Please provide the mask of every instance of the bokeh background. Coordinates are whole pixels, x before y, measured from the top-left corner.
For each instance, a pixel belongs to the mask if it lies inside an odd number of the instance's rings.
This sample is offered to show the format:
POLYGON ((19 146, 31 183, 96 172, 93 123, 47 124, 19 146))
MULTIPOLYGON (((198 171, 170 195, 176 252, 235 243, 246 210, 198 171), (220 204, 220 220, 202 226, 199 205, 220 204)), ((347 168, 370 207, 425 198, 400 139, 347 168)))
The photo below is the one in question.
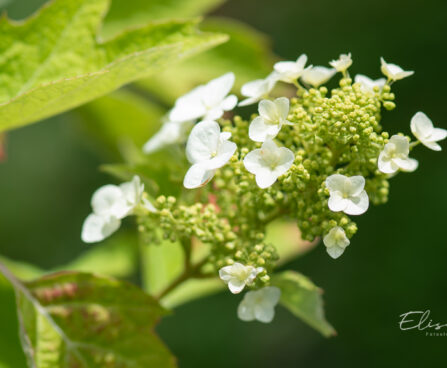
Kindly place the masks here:
MULTIPOLYGON (((338 332, 338 337, 326 339, 279 307, 274 323, 267 325, 240 322, 234 314, 239 300, 226 293, 205 298, 182 306, 159 325, 158 332, 179 359, 180 367, 258 367, 392 367, 444 366, 447 337, 428 337, 421 331, 399 331, 399 315, 408 311, 430 309, 434 320, 447 323, 447 243, 446 239, 447 177, 446 154, 419 148, 412 155, 420 161, 420 168, 413 174, 400 174, 392 180, 390 200, 386 205, 372 208, 358 219, 359 231, 345 254, 337 261, 330 259, 321 245, 287 266, 308 276, 325 290, 326 315, 338 332)), ((397 109, 384 115, 383 125, 392 133, 400 131, 409 133, 409 121, 414 113, 421 110, 428 114, 436 124, 447 129, 446 99, 447 75, 446 70, 447 0, 406 1, 402 0, 312 0, 232 0, 213 13, 240 20, 269 35, 274 52, 284 59, 295 59, 300 53, 307 53, 313 65, 323 65, 343 52, 352 52, 354 63, 350 71, 379 78, 379 56, 416 72, 412 77, 396 83, 397 109)), ((91 192, 112 179, 98 170, 98 165, 114 160, 95 148, 94 142, 81 128, 81 115, 73 111, 7 134, 5 159, 0 165, 0 253, 10 258, 30 262, 46 269, 64 264, 88 248, 79 239, 82 221, 88 213, 91 192)), ((31 14, 44 0, 16 0, 0 3, 16 19, 31 14)), ((7 346, 11 353, 14 342, 0 340, 0 353, 7 346)), ((25 367, 23 359, 17 352, 15 368, 25 367)))

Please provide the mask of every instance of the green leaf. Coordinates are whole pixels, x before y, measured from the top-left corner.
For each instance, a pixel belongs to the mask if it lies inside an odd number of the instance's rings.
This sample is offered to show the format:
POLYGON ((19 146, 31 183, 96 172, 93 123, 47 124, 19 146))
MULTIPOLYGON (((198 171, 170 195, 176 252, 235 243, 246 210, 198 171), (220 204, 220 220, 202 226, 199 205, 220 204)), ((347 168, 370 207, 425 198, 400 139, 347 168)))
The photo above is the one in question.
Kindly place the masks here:
POLYGON ((102 243, 97 245, 89 246, 88 250, 83 253, 77 258, 67 264, 59 266, 50 270, 44 270, 36 266, 20 261, 11 260, 0 255, 0 261, 18 278, 24 280, 31 280, 42 276, 49 273, 61 271, 76 271, 96 273, 107 276, 120 277, 118 278, 128 277, 136 272, 138 261, 137 236, 133 233, 122 232, 107 239, 102 243))
POLYGON ((87 134, 95 140, 95 148, 101 147, 101 151, 103 151, 117 159, 123 158, 124 150, 131 143, 140 149, 147 140, 157 131, 161 124, 163 115, 167 112, 162 107, 135 93, 130 90, 121 89, 111 94, 102 97, 77 109, 76 112, 81 118, 81 127, 87 134))
POLYGON ((144 289, 152 295, 156 295, 183 272, 184 268, 184 253, 181 245, 177 242, 164 241, 160 244, 156 245, 142 245, 142 255, 144 266, 143 271, 144 289))
POLYGON ((0 265, 0 270, 14 286, 16 294, 22 344, 30 367, 43 368, 55 368, 130 367, 137 368, 158 367, 162 368, 175 366, 174 358, 152 331, 156 322, 165 312, 155 300, 131 284, 104 277, 83 273, 59 273, 47 276, 37 280, 23 284, 16 280, 4 266, 0 265))
POLYGON ((133 0, 130 7, 129 0, 113 0, 110 9, 105 18, 102 35, 109 36, 130 27, 140 26, 150 21, 167 18, 188 18, 202 15, 212 10, 222 4, 226 0, 137 0, 133 0))
POLYGON ((230 40, 226 43, 178 64, 175 69, 159 73, 145 80, 139 81, 138 84, 152 93, 162 97, 165 102, 171 103, 181 95, 187 92, 197 85, 230 71, 233 71, 236 75, 235 89, 239 90, 243 84, 254 79, 263 78, 269 74, 276 59, 270 50, 270 42, 266 36, 245 24, 233 20, 222 18, 208 18, 202 25, 202 29, 212 32, 218 30, 229 35, 230 40), (173 84, 176 88, 172 89, 173 84))
POLYGON ((308 278, 301 274, 293 271, 286 271, 276 275, 272 279, 272 285, 276 286, 281 289, 281 296, 280 303, 285 307, 293 314, 301 319, 326 337, 329 337, 336 334, 335 330, 325 319, 323 306, 322 293, 321 289, 314 285, 308 278))
POLYGON ((278 251, 279 257, 278 265, 282 265, 302 255, 314 247, 319 241, 311 242, 306 241, 301 238, 301 233, 297 226, 296 222, 288 221, 281 219, 270 223, 267 228, 265 242, 273 244, 278 251))
POLYGON ((6 278, 0 273, 0 344, 0 368, 22 368, 26 367, 26 361, 20 343, 18 331, 19 331, 16 307, 15 302, 14 289, 6 278))
POLYGON ((104 42, 98 39, 97 32, 109 4, 109 0, 56 0, 44 7, 35 15, 22 22, 13 22, 4 17, 0 19, 0 131, 24 125, 67 110, 106 94, 128 83, 147 76, 175 61, 221 43, 228 38, 224 35, 198 32, 196 20, 155 22, 141 28, 126 32, 113 39, 104 42))
POLYGON ((225 289, 225 286, 221 279, 215 278, 210 278, 208 279, 190 279, 183 283, 163 298, 160 301, 162 305, 169 309, 172 309, 186 303, 196 299, 205 297, 210 295, 215 294, 225 289))

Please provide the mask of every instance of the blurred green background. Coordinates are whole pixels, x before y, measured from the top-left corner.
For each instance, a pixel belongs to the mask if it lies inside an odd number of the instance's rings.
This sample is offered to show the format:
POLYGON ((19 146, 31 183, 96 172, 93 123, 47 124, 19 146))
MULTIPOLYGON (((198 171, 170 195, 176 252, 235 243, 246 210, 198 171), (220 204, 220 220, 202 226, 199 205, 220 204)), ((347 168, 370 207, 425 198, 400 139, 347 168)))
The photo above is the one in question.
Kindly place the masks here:
MULTIPOLYGON (((280 308, 273 324, 241 323, 235 316, 239 299, 225 293, 183 305, 159 325, 158 332, 179 359, 180 367, 322 367, 330 365, 338 367, 427 366, 442 365, 447 337, 426 337, 424 332, 398 330, 399 315, 408 311, 431 309, 433 320, 447 323, 447 243, 445 234, 447 198, 447 169, 445 152, 437 153, 420 147, 412 155, 420 161, 420 168, 413 174, 401 174, 392 180, 390 200, 386 205, 372 208, 358 219, 359 231, 345 254, 337 261, 330 259, 321 245, 288 266, 305 274, 325 290, 326 315, 338 332, 337 336, 327 340, 280 308)), ((305 52, 313 65, 323 65, 343 52, 351 52, 354 60, 351 72, 380 78, 379 56, 410 70, 416 70, 415 75, 395 84, 397 109, 384 114, 383 126, 392 133, 402 131, 409 134, 409 120, 415 112, 422 110, 439 126, 447 128, 446 101, 447 74, 445 70, 447 27, 447 0, 406 1, 303 0, 233 0, 216 10, 215 14, 240 20, 269 35, 275 53, 285 59, 293 59, 305 52)), ((0 253, 13 259, 27 261, 47 269, 65 263, 89 248, 79 239, 82 222, 88 213, 91 194, 99 186, 110 181, 110 177, 99 172, 98 165, 115 161, 106 151, 96 149, 94 140, 82 128, 83 115, 73 111, 7 134, 6 146, 7 158, 0 165, 0 253)), ((0 3, 16 20, 29 14, 41 5, 43 0, 16 0, 0 3)), ((0 339, 0 353, 13 349, 14 341, 0 339)), ((16 368, 23 368, 23 360, 17 355, 16 368)), ((12 306, 3 305, 4 310, 12 313, 12 306)))

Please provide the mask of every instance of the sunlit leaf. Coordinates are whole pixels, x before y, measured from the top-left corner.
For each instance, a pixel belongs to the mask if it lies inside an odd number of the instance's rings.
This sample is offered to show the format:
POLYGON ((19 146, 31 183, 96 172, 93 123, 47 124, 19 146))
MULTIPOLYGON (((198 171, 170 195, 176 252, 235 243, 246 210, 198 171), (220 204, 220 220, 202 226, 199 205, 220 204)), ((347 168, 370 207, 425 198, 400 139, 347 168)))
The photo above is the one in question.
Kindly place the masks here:
POLYGON ((138 258, 137 237, 134 233, 120 232, 105 240, 103 243, 91 246, 78 257, 68 263, 49 270, 45 270, 31 264, 25 262, 13 260, 0 256, 0 262, 6 265, 11 272, 18 278, 22 280, 31 280, 42 276, 49 273, 60 271, 76 271, 96 273, 107 276, 120 277, 128 277, 135 273, 138 263, 138 258))
POLYGON ((275 275, 272 279, 272 285, 276 286, 281 289, 281 296, 280 303, 285 307, 293 314, 298 317, 325 336, 328 337, 336 334, 335 330, 326 320, 324 314, 322 295, 322 290, 313 284, 308 278, 303 275, 293 271, 287 271, 275 275))
POLYGON ((168 18, 186 18, 199 16, 208 12, 223 3, 226 0, 133 0, 130 7, 129 0, 113 0, 110 9, 105 18, 102 34, 108 36, 115 34, 124 29, 143 25, 152 20, 156 20, 168 18))
POLYGON ((271 243, 277 250, 280 257, 278 263, 280 265, 284 264, 305 253, 314 247, 318 242, 310 242, 302 240, 300 231, 295 222, 283 220, 277 220, 268 225, 265 239, 266 243, 271 243))
POLYGON ((141 368, 154 367, 175 367, 174 358, 152 331, 156 322, 165 312, 156 301, 133 285, 113 279, 84 273, 59 273, 47 276, 37 280, 23 284, 13 277, 4 266, 0 266, 2 272, 13 285, 16 294, 22 344, 30 367, 43 368, 52 367, 56 368, 127 367, 141 368))
POLYGON ((138 29, 129 31, 105 42, 97 38, 97 31, 109 4, 109 0, 55 0, 44 7, 35 15, 22 22, 13 22, 3 16, 0 20, 0 131, 6 130, 30 123, 61 112, 82 104, 108 93, 125 84, 146 76, 173 62, 223 42, 228 38, 224 35, 198 32, 196 21, 171 21, 155 22, 138 29))
POLYGON ((95 139, 95 148, 100 148, 108 154, 113 156, 119 160, 124 155, 122 151, 130 141, 140 149, 150 136, 156 132, 160 126, 162 121, 162 116, 167 112, 162 107, 142 97, 138 94, 128 90, 122 89, 111 94, 102 97, 77 109, 76 112, 82 119, 82 129, 91 137, 95 139))
POLYGON ((269 41, 265 35, 248 26, 237 21, 223 18, 209 18, 202 24, 202 29, 212 32, 218 30, 229 35, 230 40, 226 43, 215 48, 176 65, 175 69, 160 73, 146 80, 139 81, 138 84, 160 97, 168 103, 172 103, 179 96, 187 92, 198 84, 206 82, 229 71, 233 71, 236 75, 235 90, 239 90, 242 85, 248 81, 265 77, 271 72, 275 58, 270 50, 269 41), (176 89, 170 88, 174 84, 176 89))

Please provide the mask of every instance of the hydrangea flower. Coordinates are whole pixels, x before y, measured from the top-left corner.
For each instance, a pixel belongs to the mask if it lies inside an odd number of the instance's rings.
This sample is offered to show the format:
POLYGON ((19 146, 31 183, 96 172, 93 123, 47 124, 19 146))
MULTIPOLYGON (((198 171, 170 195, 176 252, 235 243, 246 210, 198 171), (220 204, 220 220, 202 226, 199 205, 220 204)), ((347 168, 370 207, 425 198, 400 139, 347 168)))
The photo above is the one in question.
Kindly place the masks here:
POLYGON ((339 72, 345 73, 348 68, 352 65, 351 53, 347 54, 340 54, 339 59, 330 61, 329 64, 339 72))
POLYGON ((249 82, 243 85, 241 89, 241 94, 248 98, 240 102, 238 106, 245 106, 253 104, 259 101, 263 98, 267 97, 278 81, 279 74, 275 71, 268 75, 265 79, 260 79, 249 82))
POLYGON ((133 213, 138 208, 144 208, 151 212, 157 212, 154 207, 144 196, 144 186, 138 176, 134 176, 132 181, 124 183, 119 186, 113 185, 106 185, 100 188, 93 194, 91 204, 93 213, 88 216, 84 222, 81 235, 82 240, 87 243, 92 243, 101 241, 116 231, 121 226, 121 219, 133 213))
POLYGON ((335 259, 339 257, 344 253, 345 249, 350 243, 349 239, 348 239, 344 230, 339 225, 333 228, 324 236, 323 241, 326 247, 327 252, 331 257, 335 259))
POLYGON ((193 121, 177 122, 168 121, 163 124, 160 130, 156 133, 147 141, 143 147, 143 151, 148 154, 155 152, 169 145, 180 143, 184 143, 187 138, 187 134, 188 130, 193 126, 193 121))
POLYGON ((392 174, 400 170, 408 172, 411 172, 417 169, 418 165, 417 160, 408 157, 409 153, 409 142, 407 138, 399 135, 393 135, 382 151, 379 155, 378 160, 378 169, 383 173, 388 174, 392 174))
POLYGON ((301 80, 305 83, 312 86, 316 88, 330 80, 335 74, 336 70, 332 68, 328 68, 323 66, 313 66, 315 67, 308 68, 304 70, 301 76, 301 80))
POLYGON ((205 120, 214 120, 219 118, 223 115, 224 111, 232 110, 237 105, 237 97, 234 95, 227 96, 233 86, 235 79, 234 73, 230 72, 203 85, 197 87, 177 100, 174 107, 169 114, 169 121, 181 122, 193 120, 201 118, 205 120))
POLYGON ((359 83, 360 84, 363 91, 363 92, 370 93, 374 93, 374 88, 378 86, 380 92, 386 83, 386 79, 384 78, 380 78, 376 80, 370 79, 370 78, 366 76, 361 74, 357 74, 355 77, 355 83, 359 83))
POLYGON ((278 62, 274 65, 274 69, 278 74, 278 80, 288 83, 294 83, 301 75, 305 69, 305 65, 307 61, 307 55, 303 54, 295 61, 284 61, 278 62))
POLYGON ((266 188, 274 184, 278 177, 286 173, 292 165, 295 157, 292 151, 285 147, 278 147, 269 137, 262 145, 260 149, 256 149, 248 153, 245 157, 243 162, 246 169, 251 173, 255 175, 257 185, 261 188, 266 188))
POLYGON ((186 154, 189 161, 193 164, 185 175, 184 182, 184 186, 189 189, 197 188, 206 184, 214 176, 215 170, 225 165, 233 155, 237 148, 236 143, 229 141, 231 133, 225 132, 221 132, 219 124, 214 121, 203 121, 194 126, 189 136, 186 148, 186 154))
POLYGON ((251 140, 258 142, 263 142, 268 138, 275 138, 284 124, 291 124, 287 119, 289 111, 289 99, 281 96, 273 101, 265 100, 260 101, 258 108, 259 114, 251 123, 249 127, 249 136, 251 140))
POLYGON ((278 303, 280 299, 281 293, 280 289, 276 287, 270 286, 254 291, 247 292, 238 307, 237 313, 239 318, 243 321, 250 321, 257 320, 264 323, 269 323, 273 320, 275 312, 274 308, 278 303))
POLYGON ((447 130, 440 128, 435 128, 431 120, 422 112, 418 112, 412 117, 410 126, 413 134, 422 144, 431 149, 435 151, 441 151, 442 149, 440 145, 435 143, 446 138, 447 136, 447 130))
POLYGON ((381 60, 381 70, 384 75, 390 80, 395 81, 405 78, 414 74, 414 71, 405 71, 399 66, 395 64, 388 63, 384 60, 383 56, 380 60, 381 60))
POLYGON ((252 284, 258 274, 264 271, 263 267, 246 266, 237 262, 232 265, 223 267, 219 271, 219 277, 227 284, 230 291, 234 294, 240 293, 244 289, 246 285, 252 284))
POLYGON ((365 179, 361 176, 355 176, 349 177, 339 174, 330 175, 326 180, 326 187, 328 188, 330 195, 328 202, 328 206, 331 211, 336 212, 342 211, 349 215, 359 215, 365 213, 369 206, 369 197, 364 189, 365 183, 365 179))

